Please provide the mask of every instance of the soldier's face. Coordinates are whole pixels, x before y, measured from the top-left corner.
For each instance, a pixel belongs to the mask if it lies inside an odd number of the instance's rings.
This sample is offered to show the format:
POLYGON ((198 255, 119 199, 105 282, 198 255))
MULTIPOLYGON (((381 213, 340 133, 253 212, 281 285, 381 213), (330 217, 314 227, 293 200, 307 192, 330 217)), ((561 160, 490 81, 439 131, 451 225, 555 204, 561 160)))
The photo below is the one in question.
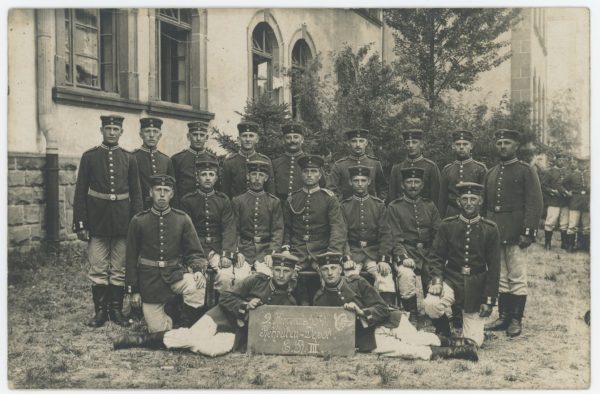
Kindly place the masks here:
POLYGON ((368 140, 364 138, 353 138, 347 142, 353 154, 359 156, 364 154, 368 145, 368 140))
POLYGON ((511 139, 499 139, 496 143, 496 149, 499 156, 502 160, 504 160, 515 158, 519 143, 511 139))
POLYGON ((350 184, 352 187, 355 194, 360 195, 366 195, 368 191, 368 188, 371 182, 370 177, 367 176, 357 175, 350 180, 350 184))
POLYGON ((557 159, 556 160, 556 165, 561 168, 564 168, 566 166, 567 162, 566 158, 562 157, 557 159))
POLYGON ((123 130, 120 126, 114 125, 108 125, 101 127, 101 132, 103 136, 103 140, 108 143, 111 144, 117 144, 123 132, 123 130))
POLYGON ((302 178, 305 186, 310 187, 317 185, 319 181, 321 178, 321 173, 319 169, 310 167, 302 170, 302 178))
POLYGON ((153 127, 147 127, 140 130, 140 136, 143 142, 143 145, 149 148, 155 148, 157 145, 162 135, 161 129, 153 127))
POLYGON ((283 286, 287 285, 290 281, 292 277, 294 270, 291 268, 283 266, 275 266, 272 268, 273 278, 274 282, 279 286, 283 286))
POLYGON ((217 172, 214 170, 201 170, 196 172, 196 176, 201 188, 205 190, 211 190, 214 186, 217 180, 217 172))
POLYGON ((295 133, 289 133, 284 136, 284 143, 286 151, 293 153, 298 152, 302 147, 303 141, 304 143, 304 138, 301 134, 295 133))
POLYGON ((423 180, 422 180, 418 178, 409 178, 404 180, 403 181, 404 191, 409 198, 414 199, 420 194, 422 190, 424 185, 423 180))
POLYGON ((157 185, 159 186, 153 186, 150 191, 153 202, 154 207, 160 210, 163 210, 167 208, 174 194, 173 189, 169 186, 163 186, 157 185))
POLYGON ((412 157, 418 156, 422 153, 422 149, 423 145, 422 141, 417 139, 412 139, 405 141, 405 142, 407 149, 408 155, 412 157))
POLYGON ((190 146, 194 149, 198 150, 202 150, 204 147, 207 141, 208 137, 208 133, 205 131, 196 130, 198 131, 189 132, 187 133, 187 137, 190 143, 190 146))
POLYGON ((251 132, 244 132, 239 135, 239 141, 242 149, 248 151, 254 150, 255 147, 258 142, 259 138, 257 133, 251 132))
POLYGON ((463 160, 469 158, 471 154, 472 148, 473 147, 471 142, 464 140, 458 140, 453 143, 452 148, 459 160, 463 160))
POLYGON ((334 285, 338 283, 341 277, 342 273, 342 266, 338 264, 327 264, 319 267, 319 271, 326 285, 334 285))
POLYGON ((248 180, 250 188, 255 191, 259 191, 263 189, 264 183, 268 180, 268 176, 265 172, 259 171, 252 171, 248 173, 248 180))
POLYGON ((463 215, 467 217, 474 217, 480 210, 481 205, 483 200, 481 196, 474 194, 463 194, 458 198, 458 202, 462 209, 463 215))

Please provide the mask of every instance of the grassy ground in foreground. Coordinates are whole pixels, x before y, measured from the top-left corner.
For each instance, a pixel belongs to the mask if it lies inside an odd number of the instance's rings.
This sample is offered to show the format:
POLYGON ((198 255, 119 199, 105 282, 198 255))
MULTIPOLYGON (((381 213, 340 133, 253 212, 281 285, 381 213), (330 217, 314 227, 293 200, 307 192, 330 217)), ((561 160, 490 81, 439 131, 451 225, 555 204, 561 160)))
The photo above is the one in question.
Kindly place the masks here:
MULTIPOLYGON (((112 351, 112 340, 127 330, 110 323, 99 329, 91 329, 82 324, 92 315, 92 302, 81 256, 70 257, 68 262, 54 265, 47 264, 35 269, 18 270, 9 262, 8 312, 8 379, 11 388, 323 388, 335 389, 352 388, 520 388, 587 388, 590 382, 590 330, 582 319, 590 304, 590 258, 586 253, 568 254, 558 248, 547 253, 537 244, 529 247, 529 295, 524 322, 524 332, 520 337, 509 339, 501 332, 486 340, 478 363, 459 360, 439 361, 409 361, 359 354, 352 358, 319 358, 295 356, 250 356, 239 353, 213 359, 182 351, 156 351, 137 349, 129 351, 112 351)), ((142 325, 132 328, 142 330, 142 325)))

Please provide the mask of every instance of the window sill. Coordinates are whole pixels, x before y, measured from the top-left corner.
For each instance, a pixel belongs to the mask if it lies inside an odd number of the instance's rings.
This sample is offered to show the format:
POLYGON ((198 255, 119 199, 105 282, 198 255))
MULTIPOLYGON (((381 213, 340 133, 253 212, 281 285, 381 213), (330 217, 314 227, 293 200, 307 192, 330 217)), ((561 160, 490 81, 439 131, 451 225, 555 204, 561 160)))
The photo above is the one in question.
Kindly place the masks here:
POLYGON ((157 116, 163 116, 179 118, 187 120, 199 120, 208 122, 214 118, 214 114, 204 110, 196 109, 189 105, 185 105, 162 101, 150 101, 148 104, 148 110, 149 114, 157 116))

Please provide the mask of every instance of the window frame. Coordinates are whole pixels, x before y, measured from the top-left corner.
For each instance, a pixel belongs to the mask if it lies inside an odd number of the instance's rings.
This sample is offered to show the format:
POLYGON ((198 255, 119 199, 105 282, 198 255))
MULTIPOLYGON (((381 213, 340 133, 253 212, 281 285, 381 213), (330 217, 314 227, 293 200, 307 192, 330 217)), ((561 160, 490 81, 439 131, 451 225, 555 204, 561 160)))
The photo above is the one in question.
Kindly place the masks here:
MULTIPOLYGON (((299 105, 300 105, 300 100, 295 97, 294 90, 294 79, 297 74, 295 73, 304 73, 308 68, 309 64, 314 57, 310 46, 307 40, 303 38, 300 38, 296 40, 292 46, 290 64, 291 62, 291 85, 290 90, 291 100, 290 105, 292 113, 292 118, 298 121, 302 120, 302 116, 299 105), (294 61, 294 53, 298 45, 302 45, 303 50, 308 53, 309 56, 304 60, 304 65, 302 62, 303 59, 299 59, 300 63, 294 61)), ((299 50, 301 55, 302 50, 299 50)))

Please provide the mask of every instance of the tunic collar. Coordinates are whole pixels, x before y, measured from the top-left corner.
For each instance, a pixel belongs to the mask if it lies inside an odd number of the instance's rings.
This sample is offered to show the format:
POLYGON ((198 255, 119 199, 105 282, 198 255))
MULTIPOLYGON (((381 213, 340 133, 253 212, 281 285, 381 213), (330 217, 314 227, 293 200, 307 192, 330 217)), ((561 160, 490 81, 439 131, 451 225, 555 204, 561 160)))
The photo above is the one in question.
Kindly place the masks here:
POLYGON ((305 187, 302 188, 303 191, 308 194, 312 194, 320 190, 320 185, 319 187, 318 185, 311 189, 308 189, 305 187))
POLYGON ((142 145, 140 148, 140 150, 141 150, 148 153, 156 153, 157 151, 157 149, 156 148, 152 149, 146 148, 146 147, 142 145))
POLYGON ((110 147, 106 145, 103 143, 101 143, 100 147, 106 150, 113 151, 121 148, 119 147, 121 146, 117 145, 110 147))
POLYGON ((335 292, 337 293, 341 288, 343 284, 343 277, 341 277, 339 281, 336 285, 332 286, 328 286, 326 285, 324 286, 324 290, 330 292, 335 292))
POLYGON ((275 285, 272 278, 269 281, 269 286, 272 292, 288 293, 292 292, 291 291, 289 284, 286 290, 286 288, 280 288, 276 286, 275 285))
POLYGON ((247 190, 247 191, 250 195, 254 196, 258 196, 257 197, 265 194, 265 193, 264 189, 260 191, 257 192, 250 189, 247 190))
POLYGON ((162 211, 160 211, 156 209, 153 207, 151 208, 151 212, 156 215, 159 216, 165 216, 171 212, 171 208, 169 205, 169 207, 162 211))
POLYGON ((364 152, 361 156, 357 156, 351 153, 349 156, 351 159, 356 161, 361 160, 365 160, 367 156, 366 155, 364 152))
POLYGON ((198 194, 203 197, 206 198, 207 198, 215 194, 215 192, 213 188, 210 192, 205 193, 200 189, 198 189, 198 194))
POLYGON ((352 198, 358 201, 363 202, 369 199, 370 198, 370 194, 365 195, 367 196, 362 197, 355 195, 352 196, 352 198))
POLYGON ((467 224, 473 224, 477 223, 481 220, 481 216, 479 215, 471 219, 468 219, 461 214, 460 213, 459 218, 460 220, 467 224))
POLYGON ((473 161, 473 158, 471 157, 467 159, 462 161, 458 160, 455 161, 456 164, 459 164, 464 165, 473 161))
POLYGON ((408 202, 408 203, 415 204, 421 201, 421 197, 419 196, 415 199, 414 200, 409 198, 408 196, 404 195, 404 200, 408 202))
POLYGON ((411 163, 415 163, 420 161, 424 159, 424 157, 422 154, 417 157, 413 159, 409 157, 406 158, 407 162, 411 163))
POLYGON ((200 150, 196 150, 191 147, 188 147, 187 150, 192 153, 192 154, 197 155, 204 153, 206 150, 204 149, 200 150))
POLYGON ((296 158, 302 155, 304 155, 304 152, 301 150, 297 151, 299 152, 293 153, 292 153, 285 151, 284 154, 285 155, 292 158, 296 158))
POLYGON ((240 151, 239 149, 238 154, 243 157, 248 158, 252 157, 256 152, 254 149, 251 153, 247 154, 243 153, 241 149, 240 151))
POLYGON ((501 161, 501 164, 505 166, 508 165, 518 162, 518 158, 516 157, 507 161, 501 161))

